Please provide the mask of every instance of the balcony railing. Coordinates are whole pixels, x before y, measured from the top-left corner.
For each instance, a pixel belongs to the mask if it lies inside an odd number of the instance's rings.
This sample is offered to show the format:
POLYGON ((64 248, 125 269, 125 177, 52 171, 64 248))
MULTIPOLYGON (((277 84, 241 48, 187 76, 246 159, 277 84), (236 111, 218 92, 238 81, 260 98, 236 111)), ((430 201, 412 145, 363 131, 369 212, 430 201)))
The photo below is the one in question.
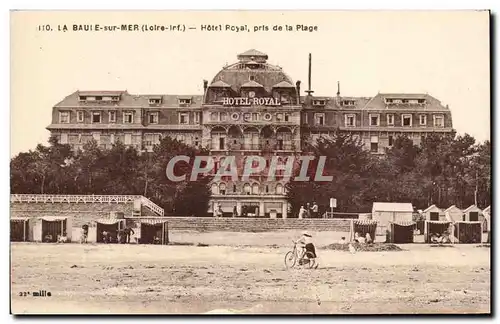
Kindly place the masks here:
POLYGON ((295 149, 294 145, 290 143, 282 144, 264 144, 258 143, 248 144, 234 143, 232 144, 227 144, 222 147, 219 145, 211 145, 210 149, 218 151, 230 151, 251 150, 268 152, 277 151, 290 151, 295 149))

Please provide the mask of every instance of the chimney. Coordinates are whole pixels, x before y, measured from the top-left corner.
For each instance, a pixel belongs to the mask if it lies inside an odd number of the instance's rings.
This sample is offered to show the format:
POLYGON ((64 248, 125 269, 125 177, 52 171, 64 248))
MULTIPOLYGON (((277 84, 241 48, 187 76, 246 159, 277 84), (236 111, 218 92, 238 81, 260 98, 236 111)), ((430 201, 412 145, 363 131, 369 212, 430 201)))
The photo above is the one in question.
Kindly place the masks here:
POLYGON ((311 90, 311 76, 312 70, 311 66, 312 62, 312 56, 310 52, 309 55, 309 60, 308 77, 308 90, 306 92, 308 95, 309 97, 314 91, 311 90))
POLYGON ((337 89, 338 87, 337 93, 337 97, 340 97, 340 83, 341 82, 337 81, 337 89))
POLYGON ((207 80, 203 80, 204 88, 204 94, 207 90, 208 84, 208 81, 207 80))
POLYGON ((300 98, 301 94, 300 89, 301 81, 299 80, 297 81, 296 82, 296 87, 298 96, 297 100, 297 104, 300 104, 300 98))

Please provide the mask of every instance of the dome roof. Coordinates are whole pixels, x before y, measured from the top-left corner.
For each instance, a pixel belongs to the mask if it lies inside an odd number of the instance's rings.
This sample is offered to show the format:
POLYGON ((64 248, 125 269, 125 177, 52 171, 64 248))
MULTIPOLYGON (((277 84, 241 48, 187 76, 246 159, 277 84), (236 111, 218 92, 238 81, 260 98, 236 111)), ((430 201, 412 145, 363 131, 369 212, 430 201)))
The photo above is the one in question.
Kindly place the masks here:
POLYGON ((263 87, 267 92, 271 93, 273 89, 279 84, 289 84, 294 88, 292 79, 285 73, 281 67, 267 63, 268 55, 257 50, 251 49, 237 56, 238 60, 237 62, 225 67, 219 72, 215 76, 210 84, 220 84, 219 81, 220 81, 230 86, 233 91, 239 92, 242 86, 247 87, 251 84, 258 87, 263 87))

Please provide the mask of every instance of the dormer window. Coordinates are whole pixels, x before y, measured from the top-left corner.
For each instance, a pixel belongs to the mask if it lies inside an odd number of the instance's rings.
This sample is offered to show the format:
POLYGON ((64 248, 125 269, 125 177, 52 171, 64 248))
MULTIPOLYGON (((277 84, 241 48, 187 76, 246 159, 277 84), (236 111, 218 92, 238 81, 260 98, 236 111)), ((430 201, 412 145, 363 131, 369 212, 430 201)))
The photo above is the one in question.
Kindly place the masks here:
POLYGON ((150 98, 149 100, 149 104, 152 105, 157 105, 161 103, 161 99, 159 98, 150 98))
POLYGON ((79 96, 79 101, 86 101, 87 100, 87 96, 79 96))
POLYGON ((113 96, 112 99, 112 101, 116 101, 115 102, 119 101, 119 97, 117 96, 113 96))
POLYGON ((326 101, 322 99, 321 100, 317 99, 319 100, 313 100, 313 105, 318 106, 324 106, 326 103, 326 101))
POLYGON ((95 99, 97 101, 102 101, 103 99, 103 97, 101 96, 96 96, 95 99))
POLYGON ((353 106, 355 105, 355 101, 353 100, 343 100, 342 102, 342 106, 353 106))
POLYGON ((179 100, 179 104, 182 105, 187 105, 191 104, 191 101, 193 101, 189 98, 182 98, 180 99, 179 100))
POLYGON ((255 80, 255 76, 251 75, 249 78, 250 81, 254 81, 255 80))
POLYGON ((385 100, 387 104, 389 104, 393 103, 393 99, 387 99, 385 100))
POLYGON ((418 99, 418 104, 425 104, 426 102, 426 100, 424 99, 418 99))

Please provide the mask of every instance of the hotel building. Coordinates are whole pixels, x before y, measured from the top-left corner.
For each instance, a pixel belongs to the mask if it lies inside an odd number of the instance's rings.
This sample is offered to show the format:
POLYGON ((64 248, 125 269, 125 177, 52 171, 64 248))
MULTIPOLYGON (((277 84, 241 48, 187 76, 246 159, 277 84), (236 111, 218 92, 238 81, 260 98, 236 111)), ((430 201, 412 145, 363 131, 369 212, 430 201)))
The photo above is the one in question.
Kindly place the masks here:
MULTIPOLYGON (((152 151, 154 145, 164 136, 170 136, 190 145, 208 148, 215 159, 217 168, 224 156, 232 155, 237 157, 239 166, 248 155, 260 155, 268 158, 278 155, 283 162, 290 156, 299 154, 318 139, 337 129, 354 134, 360 137, 368 150, 374 154, 383 154, 386 148, 391 147, 396 137, 404 134, 418 144, 425 135, 432 132, 446 133, 452 131, 451 110, 429 94, 399 94, 379 93, 372 97, 347 97, 340 94, 339 85, 335 96, 315 96, 310 88, 311 68, 311 57, 309 57, 309 88, 301 94, 301 81, 294 82, 281 67, 268 63, 268 55, 256 50, 249 50, 237 56, 237 61, 233 64, 224 66, 210 82, 204 81, 204 93, 200 95, 136 95, 123 91, 78 91, 69 95, 53 107, 52 123, 46 128, 64 144, 71 144, 76 150, 93 138, 103 148, 109 148, 118 141, 135 147, 140 151, 152 151)), ((232 182, 229 178, 212 184, 212 200, 209 213, 219 204, 225 214, 232 214, 235 206, 239 215, 265 217, 287 217, 288 209, 285 193, 285 181, 278 175, 275 181, 267 181, 267 169, 260 175, 251 176, 247 181, 232 182)))

